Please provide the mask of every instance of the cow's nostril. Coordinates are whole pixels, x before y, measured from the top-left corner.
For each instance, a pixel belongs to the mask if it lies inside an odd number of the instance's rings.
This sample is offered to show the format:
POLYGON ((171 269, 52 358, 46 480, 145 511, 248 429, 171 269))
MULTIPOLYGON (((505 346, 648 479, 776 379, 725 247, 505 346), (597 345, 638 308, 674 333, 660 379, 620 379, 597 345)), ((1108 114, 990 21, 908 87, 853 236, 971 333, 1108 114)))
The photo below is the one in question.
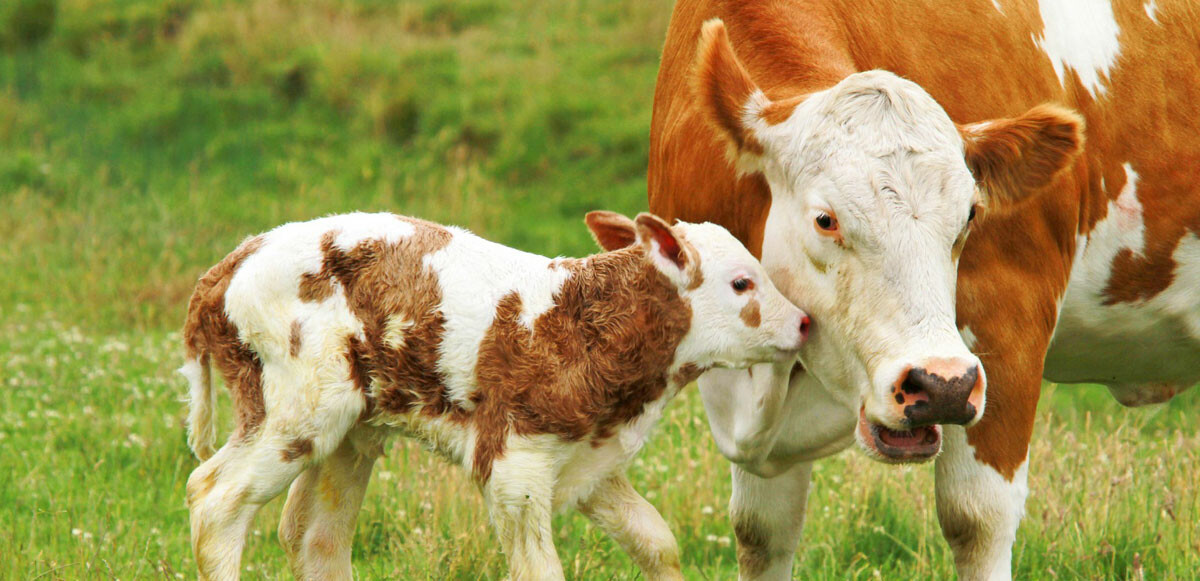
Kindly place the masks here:
POLYGON ((913 425, 945 424, 965 424, 974 419, 976 412, 976 403, 969 400, 979 377, 978 365, 956 372, 947 373, 948 369, 933 367, 921 367, 908 369, 894 387, 897 402, 904 406, 904 414, 913 425))
POLYGON ((799 328, 801 340, 807 340, 809 334, 811 321, 809 316, 806 314, 801 317, 799 328))

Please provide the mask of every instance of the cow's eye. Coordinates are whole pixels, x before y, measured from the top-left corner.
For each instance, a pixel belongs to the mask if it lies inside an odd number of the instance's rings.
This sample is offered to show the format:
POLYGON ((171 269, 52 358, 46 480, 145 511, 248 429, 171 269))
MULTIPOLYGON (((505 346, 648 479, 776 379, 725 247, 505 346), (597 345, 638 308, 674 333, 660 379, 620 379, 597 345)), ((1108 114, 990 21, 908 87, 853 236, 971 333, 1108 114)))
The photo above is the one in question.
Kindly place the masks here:
POLYGON ((754 287, 753 280, 743 277, 734 280, 731 285, 734 290, 739 293, 747 291, 754 287))
POLYGON ((976 216, 977 206, 973 205, 970 209, 968 219, 968 223, 972 222, 975 218, 976 216))
POLYGON ((837 220, 828 214, 822 213, 815 218, 815 223, 820 230, 833 231, 837 229, 837 220))

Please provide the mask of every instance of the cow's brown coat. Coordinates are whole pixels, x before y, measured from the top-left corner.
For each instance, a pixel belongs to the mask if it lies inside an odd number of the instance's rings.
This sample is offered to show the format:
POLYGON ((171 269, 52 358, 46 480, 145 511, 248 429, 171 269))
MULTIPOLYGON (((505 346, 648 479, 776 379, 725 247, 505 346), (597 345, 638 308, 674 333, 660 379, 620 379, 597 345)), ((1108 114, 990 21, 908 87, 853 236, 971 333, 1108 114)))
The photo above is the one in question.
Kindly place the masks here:
MULTIPOLYGON (((1174 280, 1174 252, 1185 235, 1200 234, 1200 197, 1195 194, 1200 157, 1200 117, 1188 114, 1200 99, 1200 83, 1163 83, 1163 79, 1190 79, 1197 63, 1192 36, 1171 31, 1185 15, 1162 8, 1155 23, 1137 2, 1113 5, 1122 48, 1102 99, 1093 98, 1068 67, 1061 85, 1048 57, 1029 39, 1041 37, 1044 28, 1036 3, 1006 3, 1003 15, 986 2, 931 5, 921 2, 847 2, 843 0, 733 2, 721 0, 678 0, 672 17, 655 93, 649 176, 650 209, 664 218, 722 223, 759 256, 771 192, 761 174, 740 175, 726 160, 724 139, 704 122, 714 123, 726 134, 728 119, 709 119, 697 104, 706 94, 695 90, 695 62, 705 63, 702 22, 720 17, 746 74, 720 82, 735 88, 748 77, 775 103, 761 113, 767 123, 782 123, 806 94, 829 87, 857 70, 886 69, 921 85, 960 123, 1016 118, 1045 102, 1061 103, 1079 111, 1087 124, 1087 147, 1068 170, 1050 177, 1045 193, 1006 211, 996 207, 979 218, 961 256, 957 306, 960 325, 970 325, 989 376, 988 412, 968 433, 977 458, 1010 479, 1025 459, 1040 390, 1043 358, 1056 322, 1058 301, 1066 289, 1078 234, 1087 234, 1103 217, 1125 183, 1124 162, 1140 174, 1137 197, 1144 209, 1146 247, 1118 252, 1104 297, 1108 304, 1148 300, 1164 290, 1174 280)), ((1002 198, 1021 182, 979 163, 971 164, 978 177, 998 177, 991 191, 1002 198)), ((1003 159, 1005 144, 1000 141, 980 159, 1003 159)), ((980 156, 970 135, 966 136, 968 154, 980 156)), ((1069 147, 1051 147, 1051 155, 1071 155, 1069 147)))

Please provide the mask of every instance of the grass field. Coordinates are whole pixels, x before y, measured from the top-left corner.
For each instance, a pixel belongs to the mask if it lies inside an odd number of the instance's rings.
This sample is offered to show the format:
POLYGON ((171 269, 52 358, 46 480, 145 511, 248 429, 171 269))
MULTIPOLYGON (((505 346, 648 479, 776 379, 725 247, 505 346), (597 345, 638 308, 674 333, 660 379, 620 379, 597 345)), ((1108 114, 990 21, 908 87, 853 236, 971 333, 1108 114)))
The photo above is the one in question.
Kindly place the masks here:
MULTIPOLYGON (((670 9, 667 1, 489 0, 387 2, 383 0, 7 0, 0 3, 0 419, 0 579, 140 579, 193 577, 182 486, 196 463, 185 446, 178 327, 195 278, 245 236, 285 221, 350 210, 387 210, 465 225, 492 239, 543 254, 581 255, 593 250, 580 218, 594 207, 631 212, 644 208, 649 116, 658 56, 670 9)), ((1187 392, 1166 406, 1124 411, 1098 386, 1047 386, 1031 457, 1031 498, 1015 552, 1016 573, 1024 578, 1191 579, 1200 571, 1200 389, 1187 392)), ((797 579, 923 579, 951 577, 952 563, 934 516, 932 466, 886 467, 851 451, 817 464, 797 579)), ((355 540, 356 571, 363 579, 501 579, 505 569, 476 492, 461 473, 409 443, 397 441, 375 473, 355 540)), ((689 579, 732 579, 736 565, 725 505, 729 496, 728 466, 709 439, 698 394, 691 389, 670 409, 651 444, 631 468, 634 484, 662 511, 680 540, 689 579)), ((628 558, 577 515, 556 519, 560 553, 570 577, 581 579, 637 579, 628 558)), ((275 535, 278 500, 261 515, 245 557, 246 578, 289 578, 275 535)))

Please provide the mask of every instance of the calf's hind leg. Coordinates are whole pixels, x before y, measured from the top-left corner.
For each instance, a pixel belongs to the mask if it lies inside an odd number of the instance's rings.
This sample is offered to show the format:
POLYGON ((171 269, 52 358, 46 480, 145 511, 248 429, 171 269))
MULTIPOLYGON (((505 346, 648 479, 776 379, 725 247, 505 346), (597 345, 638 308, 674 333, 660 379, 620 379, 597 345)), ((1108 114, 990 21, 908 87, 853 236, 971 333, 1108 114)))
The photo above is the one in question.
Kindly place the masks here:
POLYGON ((625 474, 617 473, 602 481, 591 494, 580 505, 580 509, 593 523, 604 531, 628 553, 649 581, 671 581, 683 579, 680 567, 680 552, 675 538, 657 510, 633 489, 625 474))
POLYGON ((187 487, 193 549, 201 579, 218 580, 237 579, 246 535, 255 515, 264 504, 280 494, 306 468, 321 461, 340 445, 351 425, 356 422, 364 404, 361 397, 339 400, 327 397, 316 407, 322 412, 299 418, 270 417, 250 438, 232 440, 190 475, 187 487))
POLYGON ((285 450, 274 444, 276 438, 265 433, 251 439, 230 442, 192 473, 187 484, 192 546, 201 580, 230 580, 238 578, 242 553, 247 532, 261 506, 279 494, 304 469, 301 462, 287 460, 284 456, 285 450))
POLYGON ((279 536, 287 554, 293 574, 297 579, 348 580, 352 579, 351 546, 356 522, 375 461, 379 455, 380 446, 375 442, 360 444, 353 431, 324 461, 306 470, 293 483, 289 491, 279 528, 279 536))

